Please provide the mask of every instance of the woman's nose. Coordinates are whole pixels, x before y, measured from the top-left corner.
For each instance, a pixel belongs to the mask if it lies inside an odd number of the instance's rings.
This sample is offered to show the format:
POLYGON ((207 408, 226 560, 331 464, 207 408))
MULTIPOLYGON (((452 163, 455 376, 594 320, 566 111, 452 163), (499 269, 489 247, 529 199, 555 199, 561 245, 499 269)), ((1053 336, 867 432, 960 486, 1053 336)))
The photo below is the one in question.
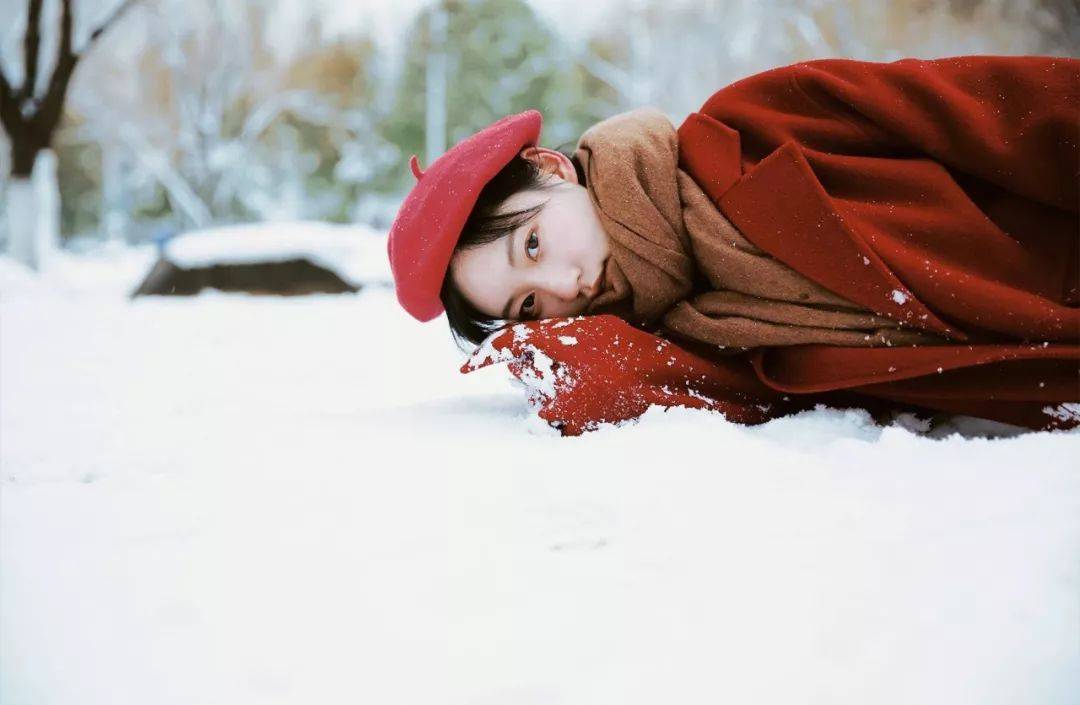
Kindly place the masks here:
POLYGON ((555 272, 550 273, 546 280, 544 288, 553 296, 566 301, 576 300, 581 294, 580 280, 581 276, 579 271, 573 268, 568 268, 555 272))

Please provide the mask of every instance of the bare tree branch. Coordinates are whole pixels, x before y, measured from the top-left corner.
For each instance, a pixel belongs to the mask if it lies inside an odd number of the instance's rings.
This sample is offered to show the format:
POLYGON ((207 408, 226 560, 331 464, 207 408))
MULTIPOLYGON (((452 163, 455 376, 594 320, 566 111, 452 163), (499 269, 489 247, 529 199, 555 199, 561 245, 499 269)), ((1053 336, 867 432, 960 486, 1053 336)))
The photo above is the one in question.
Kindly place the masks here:
POLYGON ((0 113, 6 104, 14 99, 14 92, 3 71, 0 67, 0 113))
POLYGON ((107 18, 90 33, 87 43, 80 52, 80 54, 85 52, 97 39, 131 7, 141 0, 124 0, 107 18))
POLYGON ((61 32, 60 43, 56 64, 46 93, 35 116, 35 121, 42 134, 51 136, 60 118, 68 86, 79 57, 72 50, 73 19, 72 0, 62 0, 61 32))
POLYGON ((129 8, 140 0, 125 0, 92 32, 86 46, 78 53, 73 48, 73 19, 72 0, 62 0, 61 34, 60 47, 55 68, 46 94, 42 101, 37 116, 40 120, 41 127, 50 135, 60 120, 66 94, 75 68, 83 53, 129 8))
POLYGON ((3 71, 0 67, 0 122, 10 137, 12 137, 17 125, 15 121, 17 116, 16 103, 14 92, 3 71))
POLYGON ((59 57, 62 61, 66 56, 72 55, 73 13, 72 0, 62 0, 61 33, 61 40, 59 52, 59 57))
POLYGON ((16 102, 20 103, 34 95, 37 80, 41 35, 40 28, 43 0, 29 0, 27 26, 24 38, 24 77, 23 84, 16 97, 16 102))

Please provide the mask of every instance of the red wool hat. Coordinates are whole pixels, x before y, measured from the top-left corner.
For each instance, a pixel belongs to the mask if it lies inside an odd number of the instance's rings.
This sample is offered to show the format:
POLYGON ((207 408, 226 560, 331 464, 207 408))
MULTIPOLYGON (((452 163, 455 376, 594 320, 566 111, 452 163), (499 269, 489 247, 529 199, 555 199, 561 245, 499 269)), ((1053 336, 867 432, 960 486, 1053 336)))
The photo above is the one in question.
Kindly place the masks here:
POLYGON ((528 110, 518 114, 506 116, 457 144, 434 161, 425 172, 420 170, 416 155, 411 156, 410 165, 417 182, 403 202, 389 233, 387 248, 398 300, 408 313, 420 321, 429 321, 444 311, 439 295, 457 241, 483 187, 524 148, 538 144, 543 118, 538 110, 528 110))

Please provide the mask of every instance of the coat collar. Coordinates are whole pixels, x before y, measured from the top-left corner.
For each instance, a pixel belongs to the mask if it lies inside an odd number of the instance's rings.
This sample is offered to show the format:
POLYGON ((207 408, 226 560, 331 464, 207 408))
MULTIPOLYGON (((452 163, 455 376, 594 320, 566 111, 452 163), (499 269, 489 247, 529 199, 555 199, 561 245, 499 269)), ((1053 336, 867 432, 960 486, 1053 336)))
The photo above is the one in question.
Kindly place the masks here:
POLYGON ((795 141, 786 142, 744 173, 739 133, 709 116, 693 112, 679 128, 680 165, 712 199, 722 213, 757 247, 824 287, 877 314, 884 315, 900 323, 960 341, 968 337, 941 320, 915 297, 857 232, 839 214, 795 141))

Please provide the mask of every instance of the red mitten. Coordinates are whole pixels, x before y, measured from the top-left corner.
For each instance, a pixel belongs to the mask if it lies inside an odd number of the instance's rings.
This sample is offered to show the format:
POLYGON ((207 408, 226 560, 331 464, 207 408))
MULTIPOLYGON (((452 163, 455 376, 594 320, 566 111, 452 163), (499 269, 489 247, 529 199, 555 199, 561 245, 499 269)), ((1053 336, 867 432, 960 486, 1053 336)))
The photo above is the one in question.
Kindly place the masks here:
POLYGON ((747 361, 711 362, 686 351, 668 341, 638 329, 613 315, 601 315, 525 322, 506 327, 484 341, 460 370, 465 373, 499 362, 508 362, 510 371, 529 388, 530 401, 540 417, 566 435, 578 435, 597 426, 639 417, 651 404, 709 409, 723 412, 728 420, 740 423, 759 423, 779 414, 780 396, 757 381, 747 361))

